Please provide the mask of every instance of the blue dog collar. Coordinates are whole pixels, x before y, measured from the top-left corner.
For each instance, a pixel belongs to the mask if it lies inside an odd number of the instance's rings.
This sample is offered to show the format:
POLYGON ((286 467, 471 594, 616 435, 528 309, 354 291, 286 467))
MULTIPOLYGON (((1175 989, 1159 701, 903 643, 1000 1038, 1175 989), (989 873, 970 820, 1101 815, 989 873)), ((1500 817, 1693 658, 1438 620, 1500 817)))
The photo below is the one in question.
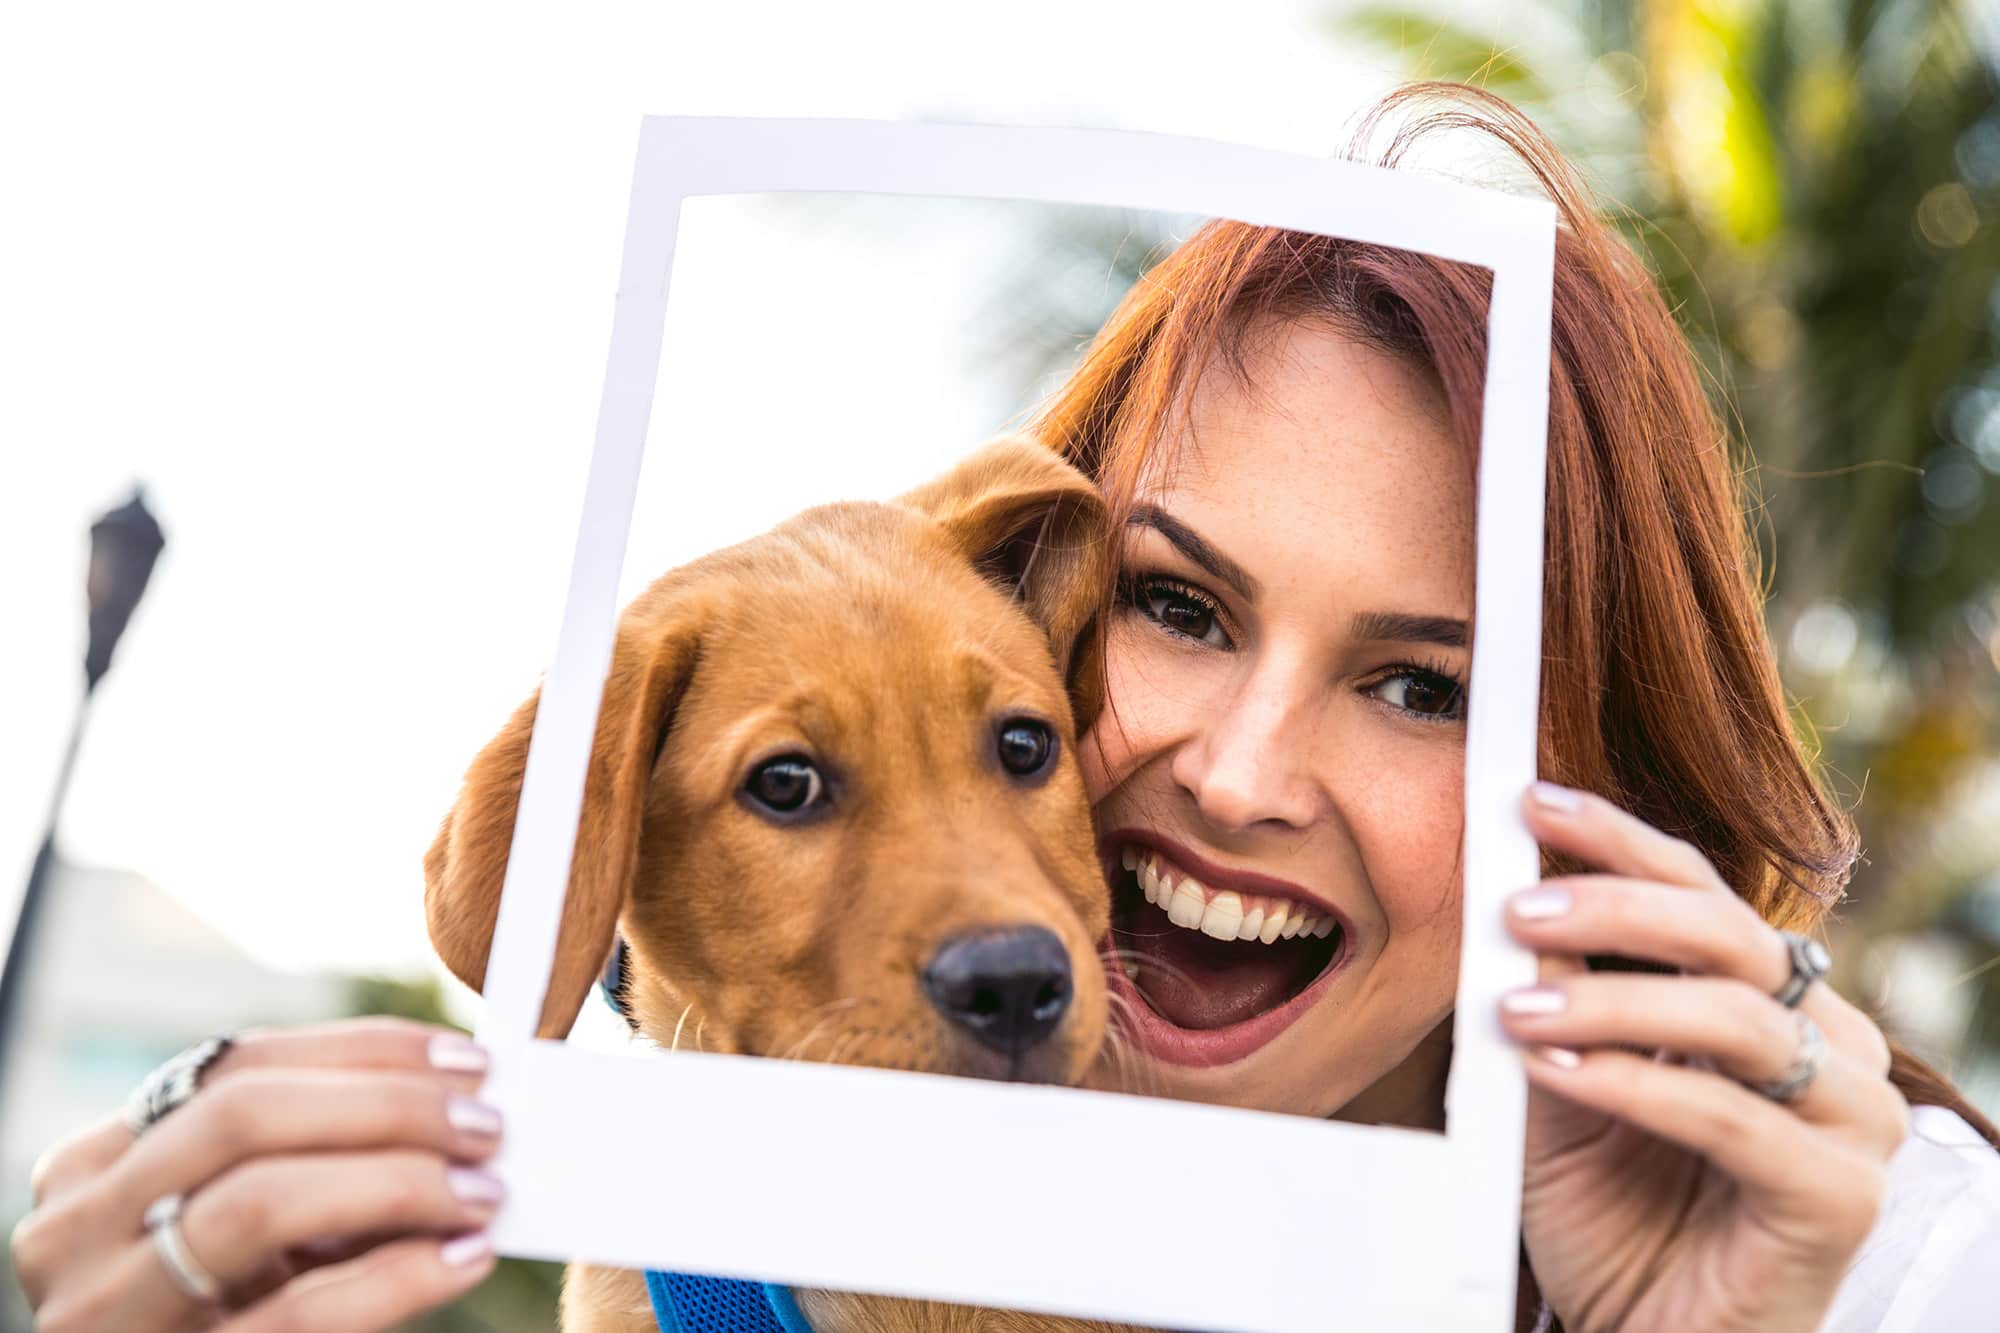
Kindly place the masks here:
POLYGON ((685 1274, 647 1271, 644 1279, 660 1333, 813 1333, 789 1289, 778 1285, 685 1274))

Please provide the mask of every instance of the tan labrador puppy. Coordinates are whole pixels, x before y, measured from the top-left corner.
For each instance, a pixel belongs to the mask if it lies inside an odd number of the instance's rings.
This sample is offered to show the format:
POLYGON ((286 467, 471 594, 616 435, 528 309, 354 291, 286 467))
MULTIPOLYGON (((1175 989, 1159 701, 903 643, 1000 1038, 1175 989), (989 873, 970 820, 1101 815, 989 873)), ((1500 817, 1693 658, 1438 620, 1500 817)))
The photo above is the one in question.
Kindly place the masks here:
MULTIPOLYGON (((1109 1005, 1097 947, 1108 931, 1108 896, 1074 753, 1079 724, 1095 710, 1094 630, 1110 558, 1104 505, 1089 480, 1033 441, 994 443, 939 480, 893 503, 829 505, 663 576, 623 612, 604 693, 553 974, 539 1025, 544 1037, 565 1035, 620 933, 629 950, 624 1001, 633 1026, 661 1045, 1010 1079, 1074 1083, 1099 1053, 1109 1005)), ((476 759, 426 861, 428 923, 439 954, 461 979, 478 988, 486 965, 535 707, 532 697, 476 759)), ((822 1292, 800 1294, 815 1329, 1051 1328, 1032 1317, 822 1292)), ((640 1333, 655 1327, 640 1274, 574 1265, 564 1288, 563 1325, 573 1333, 640 1333)))

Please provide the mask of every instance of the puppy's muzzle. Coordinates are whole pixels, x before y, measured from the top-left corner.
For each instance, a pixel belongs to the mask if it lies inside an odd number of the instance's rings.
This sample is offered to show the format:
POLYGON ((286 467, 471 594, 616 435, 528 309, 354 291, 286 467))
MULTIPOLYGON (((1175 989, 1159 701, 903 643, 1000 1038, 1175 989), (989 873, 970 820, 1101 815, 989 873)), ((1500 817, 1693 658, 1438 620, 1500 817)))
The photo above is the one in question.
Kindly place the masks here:
POLYGON ((1037 926, 988 930, 956 937, 941 944, 923 973, 924 990, 939 1013, 984 1046, 1016 1060, 1055 1032, 1068 1008, 1074 987, 1069 955, 1059 938, 1050 930, 1037 926))

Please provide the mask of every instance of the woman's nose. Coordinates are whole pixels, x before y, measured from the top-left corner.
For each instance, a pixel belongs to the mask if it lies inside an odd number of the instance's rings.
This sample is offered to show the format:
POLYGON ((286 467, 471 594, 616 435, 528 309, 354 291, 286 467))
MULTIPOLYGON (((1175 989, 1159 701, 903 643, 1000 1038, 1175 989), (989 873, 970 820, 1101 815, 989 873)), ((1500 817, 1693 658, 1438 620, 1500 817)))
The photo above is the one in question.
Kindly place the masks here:
POLYGON ((1302 700, 1280 683, 1253 677, 1177 750, 1171 765, 1172 778, 1189 793, 1203 816, 1221 830, 1239 831, 1270 822, 1304 830, 1318 818, 1321 802, 1309 761, 1313 730, 1302 700))

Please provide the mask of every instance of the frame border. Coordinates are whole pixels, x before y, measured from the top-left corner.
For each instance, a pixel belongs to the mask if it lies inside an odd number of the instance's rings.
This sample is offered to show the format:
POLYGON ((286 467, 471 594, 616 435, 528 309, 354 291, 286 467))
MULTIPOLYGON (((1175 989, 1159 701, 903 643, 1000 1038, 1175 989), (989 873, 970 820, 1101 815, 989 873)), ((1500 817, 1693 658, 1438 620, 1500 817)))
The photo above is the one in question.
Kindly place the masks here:
POLYGON ((1539 878, 1539 856, 1517 806, 1535 771, 1541 612, 1542 533, 1555 216, 1553 204, 1400 171, 1187 138, 1125 132, 821 120, 647 117, 642 121, 606 375, 565 611, 536 719, 486 978, 487 1015, 478 1032, 495 1057, 486 1095, 509 1113, 509 1140, 497 1163, 513 1191, 492 1232, 505 1254, 700 1271, 1157 1324, 1288 1333, 1326 1327, 1332 1299, 1342 1322, 1363 1327, 1512 1328, 1526 1085, 1519 1054, 1491 1018, 1500 993, 1534 979, 1533 957, 1506 938, 1500 912, 1506 894, 1539 878), (1487 268, 1493 275, 1478 481, 1475 640, 1466 749, 1463 936, 1445 1136, 1061 1089, 687 1053, 628 1060, 532 1039, 553 959, 597 709, 615 634, 617 589, 656 384, 681 201, 710 194, 865 193, 1096 205, 1231 218, 1415 250, 1487 268), (1274 1168, 1247 1168, 1234 1157, 1155 1181, 1119 1179, 1115 1201, 1101 1191, 1101 1144, 1115 1139, 1168 1151, 1209 1142, 1255 1145, 1274 1168), (1159 1236, 1160 1218, 1186 1223, 1205 1215, 1258 1217, 1253 1235, 1220 1238, 1241 1261, 1213 1262, 1204 1235, 1159 1236), (977 1234, 938 1215, 940 1172, 976 1212, 977 1234), (761 1179, 792 1182, 781 1206, 744 1191, 747 1156, 761 1179), (1327 1206, 1359 1192, 1369 1211, 1327 1206))

